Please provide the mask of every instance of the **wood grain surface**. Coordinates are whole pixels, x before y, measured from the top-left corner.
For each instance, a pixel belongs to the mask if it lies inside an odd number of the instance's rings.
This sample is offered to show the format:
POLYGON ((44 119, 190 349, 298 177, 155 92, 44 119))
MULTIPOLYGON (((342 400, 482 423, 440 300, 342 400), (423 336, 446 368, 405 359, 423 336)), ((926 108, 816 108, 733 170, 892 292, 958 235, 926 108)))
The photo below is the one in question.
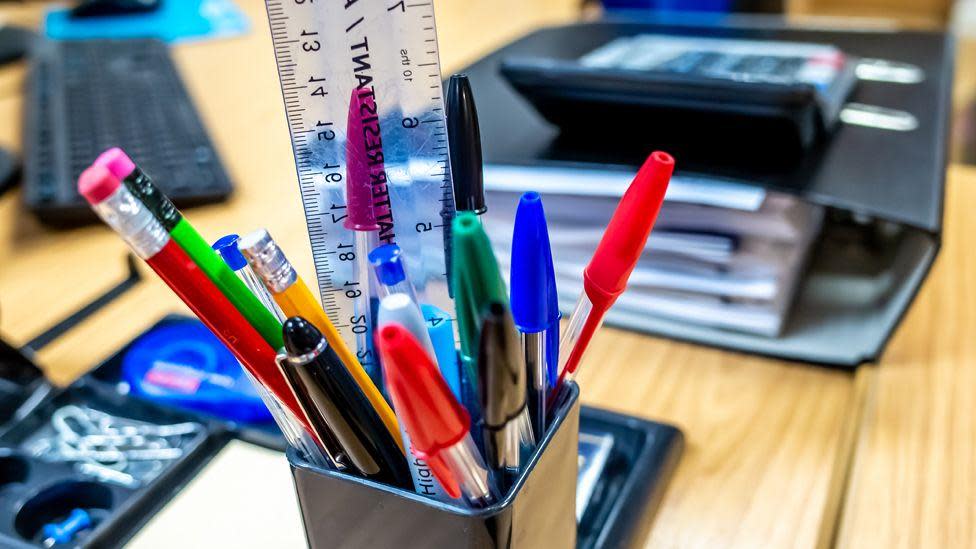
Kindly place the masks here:
MULTIPOLYGON (((968 439, 973 433, 971 388, 976 376, 974 261, 969 242, 976 224, 967 213, 976 198, 976 172, 954 167, 951 177, 945 251, 882 365, 854 375, 699 347, 605 328, 595 340, 580 377, 586 403, 672 423, 684 430, 688 446, 654 524, 646 517, 635 547, 821 547, 833 543, 841 510, 845 518, 838 538, 845 547, 948 546, 973 541, 976 456, 968 439)), ((314 277, 263 4, 255 0, 239 1, 254 25, 247 36, 176 46, 173 56, 238 190, 228 203, 192 209, 185 213, 207 239, 267 226, 305 277, 314 277)), ((18 191, 0 198, 0 333, 21 344, 124 276, 124 244, 109 230, 99 225, 66 231, 47 230, 22 208, 18 191)), ((145 282, 46 349, 37 357, 51 379, 63 385, 96 364, 164 314, 189 311, 145 268, 145 282)), ((444 0, 436 2, 442 61, 447 72, 540 25, 572 20, 578 3, 571 0, 444 0)), ((0 68, 0 144, 19 150, 22 64, 0 68)), ((6 20, 36 25, 38 6, 31 4, 2 8, 6 20)))

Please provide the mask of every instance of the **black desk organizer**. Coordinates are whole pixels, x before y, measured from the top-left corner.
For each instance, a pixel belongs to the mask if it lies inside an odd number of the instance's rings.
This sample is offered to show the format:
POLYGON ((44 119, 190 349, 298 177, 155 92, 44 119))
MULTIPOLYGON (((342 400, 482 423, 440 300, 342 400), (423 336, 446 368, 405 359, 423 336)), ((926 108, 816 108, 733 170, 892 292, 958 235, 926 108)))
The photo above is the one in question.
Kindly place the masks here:
POLYGON ((485 163, 528 170, 541 165, 595 173, 632 172, 655 147, 673 152, 677 160, 676 175, 735 181, 792 194, 828 208, 823 229, 781 337, 772 338, 611 310, 606 323, 679 339, 741 351, 846 368, 877 360, 926 276, 940 246, 954 47, 950 36, 940 32, 826 30, 790 27, 779 18, 755 16, 713 17, 662 14, 644 16, 638 21, 607 20, 543 29, 522 37, 464 68, 477 95, 485 163), (729 150, 683 149, 652 128, 638 127, 622 116, 613 131, 590 139, 573 139, 548 122, 499 74, 502 63, 507 57, 534 56, 574 59, 617 37, 648 33, 706 37, 781 40, 832 44, 854 56, 911 64, 924 70, 924 80, 913 84, 860 81, 849 101, 910 112, 919 120, 913 131, 889 131, 843 124, 799 161, 784 162, 769 150, 751 148, 752 140, 726 143, 729 150))
MULTIPOLYGON (((229 440, 236 438, 278 450, 286 447, 283 438, 272 429, 228 423, 202 413, 167 409, 125 393, 119 368, 128 345, 65 389, 51 388, 29 358, 0 340, 0 547, 24 548, 39 547, 41 525, 64 519, 73 507, 87 507, 97 525, 72 543, 55 547, 87 548, 118 547, 126 542, 218 453, 229 440), (147 485, 132 490, 77 475, 70 464, 48 463, 21 452, 20 444, 45 424, 55 409, 68 403, 81 404, 115 415, 162 425, 194 420, 206 429, 194 439, 183 456, 147 485)), ((529 547, 551 546, 526 543, 531 539, 560 541, 557 547, 576 547, 582 549, 599 549, 622 546, 630 538, 639 519, 654 512, 683 448, 683 435, 674 427, 579 405, 575 397, 553 422, 543 446, 544 452, 532 461, 511 496, 491 508, 474 513, 450 511, 448 506, 404 491, 333 472, 316 470, 290 453, 303 514, 317 513, 307 537, 312 547, 337 547, 338 530, 323 530, 323 524, 344 524, 351 535, 356 529, 391 530, 388 520, 348 527, 354 506, 360 511, 384 509, 383 518, 393 509, 409 508, 417 519, 410 527, 430 531, 429 513, 454 534, 475 524, 491 524, 497 531, 507 516, 513 526, 559 523, 562 531, 543 538, 512 537, 512 543, 489 542, 488 530, 468 528, 472 547, 529 547), (615 444, 575 536, 566 534, 573 531, 576 458, 575 446, 579 430, 614 435, 615 444), (555 497, 556 486, 563 486, 563 498, 555 497)), ((406 544, 401 536, 396 547, 454 547, 459 537, 444 545, 406 544)), ((197 322, 185 316, 170 315, 156 323, 197 322)))

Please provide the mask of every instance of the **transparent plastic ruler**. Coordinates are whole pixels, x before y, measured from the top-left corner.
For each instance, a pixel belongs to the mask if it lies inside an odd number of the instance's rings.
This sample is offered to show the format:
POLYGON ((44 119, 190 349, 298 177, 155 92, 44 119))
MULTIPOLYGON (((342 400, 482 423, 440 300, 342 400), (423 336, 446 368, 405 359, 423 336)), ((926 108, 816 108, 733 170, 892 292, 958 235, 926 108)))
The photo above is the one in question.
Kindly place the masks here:
MULTIPOLYGON (((360 295, 366 282, 357 268, 354 234, 342 226, 346 213, 346 142, 352 139, 364 140, 373 155, 381 153, 386 183, 373 183, 372 189, 378 201, 389 195, 393 225, 380 231, 381 243, 395 241, 405 252, 408 273, 422 301, 439 307, 454 316, 453 304, 447 293, 443 227, 453 207, 442 85, 432 0, 266 0, 276 60, 322 303, 330 317, 352 347, 368 328, 362 322, 360 295), (361 108, 363 135, 346 135, 352 93, 371 93, 377 113, 361 108)), ((361 356, 364 364, 376 361, 374 356, 361 356)))

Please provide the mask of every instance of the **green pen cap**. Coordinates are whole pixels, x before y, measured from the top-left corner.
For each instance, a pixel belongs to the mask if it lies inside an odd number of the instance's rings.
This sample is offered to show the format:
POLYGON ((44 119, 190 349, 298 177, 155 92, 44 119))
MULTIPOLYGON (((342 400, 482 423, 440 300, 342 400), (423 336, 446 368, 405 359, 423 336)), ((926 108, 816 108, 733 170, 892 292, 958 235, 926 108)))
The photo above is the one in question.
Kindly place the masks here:
MULTIPOLYGON (((468 368, 472 368, 477 355, 481 326, 485 314, 491 303, 503 303, 507 306, 509 300, 506 286, 502 277, 488 237, 477 216, 471 212, 459 212, 452 224, 452 236, 453 240, 451 280, 455 295, 455 303, 462 357, 468 368)), ((473 371, 468 370, 473 379, 477 379, 473 371)))

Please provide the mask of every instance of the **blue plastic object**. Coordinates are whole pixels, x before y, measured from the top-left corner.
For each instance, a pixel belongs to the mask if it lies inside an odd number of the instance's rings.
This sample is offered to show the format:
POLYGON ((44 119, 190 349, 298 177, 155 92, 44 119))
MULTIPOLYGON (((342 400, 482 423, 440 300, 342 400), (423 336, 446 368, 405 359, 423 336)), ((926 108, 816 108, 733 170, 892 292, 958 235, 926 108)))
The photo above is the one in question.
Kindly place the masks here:
POLYGON ((641 9, 661 11, 680 11, 684 12, 693 11, 726 13, 733 10, 733 0, 603 0, 604 8, 609 11, 620 10, 634 10, 641 9))
POLYGON ((455 344, 453 324, 450 315, 436 306, 425 304, 421 308, 433 346, 437 363, 441 372, 453 394, 463 403, 460 368, 457 350, 455 344))
POLYGON ((49 38, 62 40, 106 38, 158 38, 168 42, 215 37, 227 37, 242 34, 248 31, 249 23, 244 13, 230 0, 167 0, 156 10, 148 13, 80 18, 71 18, 69 9, 56 9, 47 13, 44 26, 45 33, 49 38))
POLYGON ((387 286, 394 286, 404 281, 406 277, 403 261, 402 251, 398 245, 394 244, 387 244, 378 247, 369 253, 368 257, 370 262, 374 267, 378 280, 383 284, 387 286))
POLYGON ((510 279, 510 297, 513 320, 522 333, 534 333, 547 330, 547 371, 550 385, 557 379, 559 315, 553 260, 542 199, 537 192, 526 192, 520 199, 515 217, 512 244, 510 279))
POLYGON ((46 546, 65 544, 72 542, 79 532, 91 527, 93 522, 89 514, 83 509, 76 508, 72 510, 68 517, 63 522, 45 524, 42 529, 46 546))
POLYGON ((230 421, 248 424, 267 423, 274 420, 237 360, 201 322, 194 320, 183 320, 163 323, 145 333, 133 342, 122 359, 122 377, 128 384, 133 395, 167 406, 202 412, 230 421))
POLYGON ((214 242, 212 248, 219 253, 225 262, 233 271, 237 271, 248 265, 246 259, 240 251, 237 244, 239 239, 238 234, 229 234, 214 242))

